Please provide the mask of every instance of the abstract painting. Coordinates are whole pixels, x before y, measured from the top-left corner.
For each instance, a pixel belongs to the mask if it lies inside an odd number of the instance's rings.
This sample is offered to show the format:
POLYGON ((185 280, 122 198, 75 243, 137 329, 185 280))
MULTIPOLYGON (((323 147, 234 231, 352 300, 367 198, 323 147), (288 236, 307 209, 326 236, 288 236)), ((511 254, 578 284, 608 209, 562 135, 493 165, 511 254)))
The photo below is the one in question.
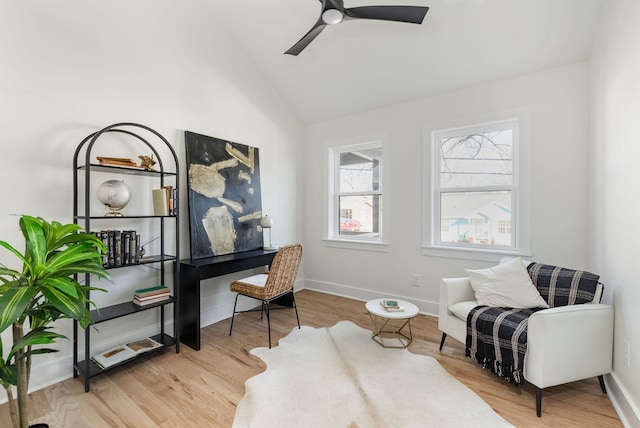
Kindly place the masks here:
POLYGON ((259 152, 257 148, 190 132, 185 130, 186 157, 188 178, 188 194, 191 258, 197 259, 258 249, 263 247, 263 237, 259 224, 262 216, 260 183, 259 152))

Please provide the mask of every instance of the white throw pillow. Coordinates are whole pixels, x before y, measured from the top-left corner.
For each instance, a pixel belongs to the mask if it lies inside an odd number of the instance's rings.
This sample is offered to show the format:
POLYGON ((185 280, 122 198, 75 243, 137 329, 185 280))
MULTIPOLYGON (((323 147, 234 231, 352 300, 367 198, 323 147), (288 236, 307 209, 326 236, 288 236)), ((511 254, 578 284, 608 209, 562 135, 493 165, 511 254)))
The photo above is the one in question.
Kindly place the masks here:
POLYGON ((495 307, 522 308, 550 308, 544 300, 532 282, 530 277, 520 258, 517 258, 487 269, 477 270, 466 270, 469 275, 469 279, 479 305, 495 307))

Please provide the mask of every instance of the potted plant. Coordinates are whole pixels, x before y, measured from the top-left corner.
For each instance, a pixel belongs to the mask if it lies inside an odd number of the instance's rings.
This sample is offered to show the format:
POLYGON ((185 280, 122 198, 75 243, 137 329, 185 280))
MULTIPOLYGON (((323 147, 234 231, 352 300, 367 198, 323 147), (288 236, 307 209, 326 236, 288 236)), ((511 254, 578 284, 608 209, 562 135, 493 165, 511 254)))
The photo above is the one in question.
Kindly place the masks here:
POLYGON ((89 274, 102 278, 111 279, 102 264, 102 255, 106 250, 102 241, 92 234, 85 232, 76 224, 63 224, 54 221, 50 223, 40 218, 24 215, 18 221, 25 240, 25 248, 23 254, 5 241, 0 241, 0 245, 17 257, 22 264, 22 270, 15 270, 0 264, 0 334, 11 327, 12 331, 11 349, 6 348, 0 335, 0 382, 7 392, 11 418, 14 428, 27 428, 29 415, 27 403, 27 395, 30 376, 32 356, 58 351, 47 347, 43 348, 35 346, 53 344, 57 339, 66 337, 52 330, 52 323, 58 319, 69 318, 77 320, 84 329, 92 323, 88 307, 93 304, 88 297, 88 291, 98 289, 78 283, 78 275, 89 274), (13 396, 14 385, 17 395, 13 396))

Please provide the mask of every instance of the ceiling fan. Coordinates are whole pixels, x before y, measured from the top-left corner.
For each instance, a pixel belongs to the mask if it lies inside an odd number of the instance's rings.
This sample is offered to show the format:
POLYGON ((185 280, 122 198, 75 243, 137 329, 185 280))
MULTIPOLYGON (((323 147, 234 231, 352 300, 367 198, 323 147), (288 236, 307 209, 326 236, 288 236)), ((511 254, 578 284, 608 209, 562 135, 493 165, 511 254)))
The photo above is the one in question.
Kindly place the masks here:
POLYGON ((410 23, 421 24, 429 8, 417 6, 368 6, 345 8, 343 0, 319 0, 322 5, 321 15, 310 31, 305 34, 298 42, 284 53, 296 56, 312 42, 324 29, 328 25, 333 25, 338 24, 344 21, 356 19, 367 19, 393 21, 410 23))

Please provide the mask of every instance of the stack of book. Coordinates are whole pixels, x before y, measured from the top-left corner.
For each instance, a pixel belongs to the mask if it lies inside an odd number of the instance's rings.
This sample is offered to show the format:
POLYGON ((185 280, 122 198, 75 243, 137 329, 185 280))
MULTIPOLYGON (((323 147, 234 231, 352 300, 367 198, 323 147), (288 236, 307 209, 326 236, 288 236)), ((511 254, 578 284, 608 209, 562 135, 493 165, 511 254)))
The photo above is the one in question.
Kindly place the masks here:
POLYGON ((397 300, 385 299, 381 299, 380 303, 385 310, 389 312, 400 312, 404 311, 404 308, 400 306, 397 300))
POLYGON ((133 303, 140 306, 143 306, 160 302, 170 299, 171 295, 170 289, 165 286, 159 286, 136 290, 134 292, 134 296, 133 303))

